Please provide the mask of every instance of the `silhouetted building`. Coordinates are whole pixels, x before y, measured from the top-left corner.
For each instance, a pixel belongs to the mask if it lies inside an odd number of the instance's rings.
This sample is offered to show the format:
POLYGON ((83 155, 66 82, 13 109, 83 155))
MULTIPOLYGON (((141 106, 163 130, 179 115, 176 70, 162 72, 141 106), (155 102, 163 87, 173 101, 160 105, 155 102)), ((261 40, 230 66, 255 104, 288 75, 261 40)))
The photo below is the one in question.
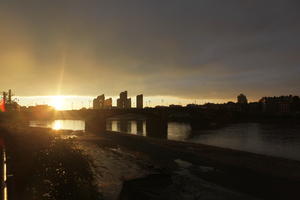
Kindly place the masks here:
POLYGON ((53 107, 46 104, 44 104, 42 105, 29 106, 26 108, 27 107, 22 107, 22 111, 38 112, 39 113, 45 112, 54 111, 54 108, 53 107))
POLYGON ((121 101, 122 100, 118 98, 117 101, 117 108, 123 108, 121 101))
POLYGON ((12 100, 12 96, 13 96, 11 89, 10 88, 7 94, 7 92, 3 92, 3 96, 1 104, 1 111, 20 111, 20 105, 14 100, 12 100))
POLYGON ((240 104, 247 104, 248 102, 247 97, 243 94, 239 94, 241 95, 237 96, 237 102, 240 104))
POLYGON ((186 107, 189 108, 193 109, 197 108, 201 108, 201 106, 197 104, 187 104, 186 107))
POLYGON ((182 108, 182 105, 176 105, 173 104, 169 105, 169 108, 182 108))
POLYGON ((100 109, 100 105, 97 98, 94 98, 93 101, 93 109, 100 109))
POLYGON ((131 98, 128 98, 125 105, 125 108, 131 108, 131 98))
MULTIPOLYGON (((156 106, 155 107, 155 108, 162 109, 167 109, 169 107, 167 106, 158 105, 156 106)), ((147 107, 146 106, 146 108, 147 108, 147 107)))
POLYGON ((105 107, 104 106, 105 97, 104 94, 101 95, 96 98, 99 100, 100 109, 101 108, 105 107))
POLYGON ((10 104, 6 104, 5 107, 6 111, 20 111, 20 106, 17 102, 11 101, 11 103, 10 104))
POLYGON ((206 110, 220 110, 222 106, 221 104, 207 103, 203 105, 203 108, 206 110))
POLYGON ((100 109, 104 108, 104 104, 105 98, 104 94, 101 95, 97 97, 98 98, 93 99, 93 109, 100 109))
POLYGON ((105 100, 104 103, 104 108, 108 109, 106 108, 112 108, 112 98, 109 98, 105 100))
POLYGON ((117 108, 121 108, 122 109, 127 108, 131 108, 131 101, 130 97, 128 100, 127 95, 127 91, 122 92, 120 93, 120 97, 121 98, 117 99, 117 108))
POLYGON ((264 97, 259 101, 262 105, 262 109, 264 112, 275 113, 287 113, 293 111, 300 111, 300 100, 298 96, 294 96, 290 95, 289 96, 271 97, 264 97))
POLYGON ((136 108, 141 109, 143 108, 143 95, 141 94, 139 95, 137 95, 136 98, 136 108))

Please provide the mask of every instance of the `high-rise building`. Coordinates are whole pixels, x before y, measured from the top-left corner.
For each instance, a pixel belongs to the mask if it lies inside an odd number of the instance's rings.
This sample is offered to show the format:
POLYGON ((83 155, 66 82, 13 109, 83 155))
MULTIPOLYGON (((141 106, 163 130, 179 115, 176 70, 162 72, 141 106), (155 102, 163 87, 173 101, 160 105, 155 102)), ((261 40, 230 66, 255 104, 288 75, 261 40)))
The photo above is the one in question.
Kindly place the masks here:
POLYGON ((98 100, 99 99, 95 98, 93 100, 93 109, 100 109, 100 105, 98 100))
POLYGON ((117 100, 117 108, 122 108, 121 101, 121 99, 119 97, 117 100))
POLYGON ((112 98, 109 98, 105 100, 104 103, 104 108, 112 108, 112 98))
POLYGON ((127 99, 127 91, 123 91, 125 92, 121 92, 120 95, 120 99, 124 99, 123 100, 127 99))
POLYGON ((137 95, 136 98, 136 108, 141 109, 143 108, 143 94, 139 94, 141 95, 137 95))
POLYGON ((131 98, 128 98, 126 101, 125 108, 131 108, 131 98))
POLYGON ((122 109, 127 108, 131 108, 131 101, 130 97, 128 100, 127 95, 127 91, 122 92, 120 93, 120 97, 121 98, 117 99, 117 107, 122 109))
POLYGON ((100 108, 103 108, 104 106, 105 97, 104 94, 101 95, 96 98, 99 100, 100 108))
POLYGON ((104 104, 105 98, 104 94, 101 95, 97 97, 98 98, 93 99, 93 109, 100 109, 104 108, 104 104))

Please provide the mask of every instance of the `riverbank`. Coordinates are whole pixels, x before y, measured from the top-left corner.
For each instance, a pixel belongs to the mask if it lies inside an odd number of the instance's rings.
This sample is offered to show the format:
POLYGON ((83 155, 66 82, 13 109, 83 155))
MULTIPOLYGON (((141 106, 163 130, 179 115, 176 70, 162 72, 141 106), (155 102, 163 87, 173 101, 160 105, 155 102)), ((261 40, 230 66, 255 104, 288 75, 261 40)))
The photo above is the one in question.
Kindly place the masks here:
POLYGON ((178 166, 175 161, 179 159, 190 163, 195 166, 201 166, 210 167, 215 170, 204 172, 195 168, 191 169, 200 177, 210 182, 254 196, 266 199, 294 199, 299 196, 297 189, 300 187, 300 162, 292 160, 285 159, 245 152, 222 148, 205 145, 154 139, 134 135, 111 132, 105 132, 107 133, 96 136, 88 136, 80 138, 80 140, 89 141, 102 146, 109 145, 121 146, 134 151, 143 153, 148 156, 166 172, 169 173, 175 170, 178 166))
POLYGON ((8 199, 13 200, 32 200, 36 199, 43 200, 57 200, 61 199, 70 200, 78 199, 95 200, 102 200, 102 196, 94 185, 94 178, 89 166, 90 164, 89 160, 83 155, 81 151, 75 148, 71 140, 64 140, 56 137, 59 132, 50 129, 18 127, 6 124, 0 126, 0 137, 4 139, 7 151, 8 189, 8 199))

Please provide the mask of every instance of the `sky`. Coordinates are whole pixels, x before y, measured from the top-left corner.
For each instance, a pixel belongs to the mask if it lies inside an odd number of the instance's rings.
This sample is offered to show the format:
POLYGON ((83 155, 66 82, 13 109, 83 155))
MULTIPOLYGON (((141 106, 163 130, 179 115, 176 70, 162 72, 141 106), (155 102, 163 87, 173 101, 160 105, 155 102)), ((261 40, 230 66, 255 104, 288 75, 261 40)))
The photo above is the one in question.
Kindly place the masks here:
POLYGON ((298 95, 300 91, 300 22, 300 2, 296 0, 189 0, 128 0, 124 1, 110 0, 18 0, 0 0, 0 66, 1 72, 0 89, 5 90, 12 89, 16 95, 24 97, 61 95, 93 97, 103 93, 109 96, 116 96, 125 89, 133 96, 141 93, 149 97, 177 99, 169 103, 178 103, 178 98, 191 101, 205 99, 235 99, 238 94, 243 93, 251 100, 257 100, 263 96, 286 95, 291 94, 298 95))

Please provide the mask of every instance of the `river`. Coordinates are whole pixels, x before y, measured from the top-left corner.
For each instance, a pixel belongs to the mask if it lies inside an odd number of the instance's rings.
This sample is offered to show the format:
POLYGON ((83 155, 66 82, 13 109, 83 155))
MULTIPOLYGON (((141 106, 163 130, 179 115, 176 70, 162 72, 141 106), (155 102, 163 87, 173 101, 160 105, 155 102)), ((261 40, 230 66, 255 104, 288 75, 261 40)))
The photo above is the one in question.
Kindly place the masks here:
MULTIPOLYGON (((168 134, 167 139, 180 141, 184 141, 204 144, 228 148, 245 151, 262 154, 298 160, 300 160, 300 125, 298 124, 275 123, 271 124, 265 123, 243 123, 231 124, 219 129, 196 131, 192 131, 190 125, 186 123, 168 122, 168 134)), ((115 120, 107 120, 107 130, 114 131, 126 132, 130 134, 135 134, 143 136, 147 136, 146 129, 146 123, 142 120, 115 120)), ((78 120, 57 120, 53 121, 30 121, 30 127, 44 127, 56 129, 76 130, 76 131, 80 130, 84 131, 85 127, 84 121, 78 120)))

